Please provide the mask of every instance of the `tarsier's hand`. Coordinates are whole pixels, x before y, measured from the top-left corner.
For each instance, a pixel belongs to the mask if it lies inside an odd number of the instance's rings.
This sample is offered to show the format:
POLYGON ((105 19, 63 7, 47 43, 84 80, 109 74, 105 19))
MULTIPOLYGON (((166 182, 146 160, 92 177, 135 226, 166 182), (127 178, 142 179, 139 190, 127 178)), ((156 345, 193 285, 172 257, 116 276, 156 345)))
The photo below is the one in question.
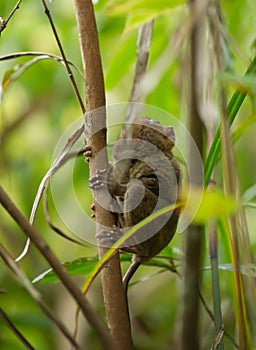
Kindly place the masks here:
MULTIPOLYGON (((175 204, 178 199, 179 186, 181 174, 179 165, 174 158, 172 152, 175 142, 174 129, 169 126, 163 126, 158 122, 148 118, 133 124, 128 124, 121 134, 113 149, 113 164, 109 170, 98 173, 95 177, 91 179, 91 187, 95 189, 99 188, 103 183, 107 184, 110 193, 113 199, 113 211, 117 216, 117 226, 113 238, 109 232, 108 235, 112 246, 114 240, 117 240, 123 232, 149 216, 152 212, 171 204, 175 204)), ((136 262, 141 263, 151 258, 160 252, 171 240, 176 230, 180 211, 177 207, 172 212, 158 218, 141 229, 135 236, 130 239, 122 250, 134 253, 136 262)))

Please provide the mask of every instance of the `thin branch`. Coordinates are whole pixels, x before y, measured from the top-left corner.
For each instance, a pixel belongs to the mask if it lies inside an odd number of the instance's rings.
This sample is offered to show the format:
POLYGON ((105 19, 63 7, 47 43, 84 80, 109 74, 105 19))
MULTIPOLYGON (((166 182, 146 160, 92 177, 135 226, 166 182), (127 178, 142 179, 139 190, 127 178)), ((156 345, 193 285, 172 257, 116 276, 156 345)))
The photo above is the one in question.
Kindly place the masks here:
MULTIPOLYGON (((106 169, 108 166, 108 161, 106 147, 106 123, 105 94, 104 81, 99 46, 96 23, 94 13, 93 5, 91 0, 74 0, 75 8, 84 70, 86 93, 86 107, 87 111, 86 118, 86 126, 88 134, 88 141, 92 150, 92 157, 90 161, 90 174, 95 175, 96 171, 100 169, 106 169), (96 156, 101 150, 101 157, 96 156)), ((117 252, 101 273, 102 285, 107 319, 111 333, 117 349, 124 350, 133 349, 132 343, 130 326, 122 282, 119 254, 117 252)), ((115 223, 115 218, 111 213, 98 205, 94 196, 95 205, 96 227, 97 232, 99 233, 100 225, 111 228, 115 223)), ((107 249, 99 246, 99 255, 101 259, 107 249)))
POLYGON ((80 349, 78 345, 73 338, 71 334, 64 324, 59 320, 55 316, 43 302, 40 294, 34 287, 28 278, 19 267, 1 243, 0 246, 0 254, 2 258, 6 264, 19 280, 26 289, 31 296, 40 307, 45 314, 57 327, 60 331, 76 349, 80 349))
POLYGON ((2 20, 1 24, 0 25, 0 34, 1 36, 1 32, 6 28, 8 23, 15 13, 19 8, 20 4, 22 0, 18 0, 18 2, 16 4, 13 9, 8 16, 6 20, 2 20))
POLYGON ((16 221, 20 228, 24 231, 47 261, 53 269, 58 277, 74 299, 76 303, 80 305, 82 311, 85 317, 88 321, 90 325, 94 328, 98 335, 100 340, 107 350, 113 350, 113 343, 105 326, 103 322, 96 312, 73 281, 66 270, 62 265, 58 259, 51 250, 46 242, 37 231, 29 222, 23 214, 19 210, 5 192, 0 185, 0 202, 13 219, 16 221))
POLYGON ((56 29, 52 18, 48 7, 47 6, 45 0, 42 0, 43 5, 45 10, 46 15, 48 18, 55 38, 62 57, 67 71, 69 77, 80 106, 83 113, 85 112, 85 107, 80 94, 74 77, 72 72, 70 68, 64 51, 60 40, 56 29))

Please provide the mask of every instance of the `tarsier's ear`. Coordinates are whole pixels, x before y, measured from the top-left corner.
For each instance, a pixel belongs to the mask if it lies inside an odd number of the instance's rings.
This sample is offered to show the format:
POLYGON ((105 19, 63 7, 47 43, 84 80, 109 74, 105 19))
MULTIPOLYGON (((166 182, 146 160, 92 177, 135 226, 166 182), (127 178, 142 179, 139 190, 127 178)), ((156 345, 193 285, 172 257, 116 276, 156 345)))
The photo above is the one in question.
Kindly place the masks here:
POLYGON ((171 126, 164 126, 160 124, 160 122, 154 119, 149 118, 145 118, 145 122, 144 123, 148 126, 153 128, 157 130, 163 134, 167 137, 172 141, 173 145, 175 145, 175 135, 174 128, 171 126))
POLYGON ((165 134, 173 143, 175 146, 175 140, 176 142, 175 136, 175 132, 173 127, 171 126, 165 126, 164 129, 165 130, 165 134))

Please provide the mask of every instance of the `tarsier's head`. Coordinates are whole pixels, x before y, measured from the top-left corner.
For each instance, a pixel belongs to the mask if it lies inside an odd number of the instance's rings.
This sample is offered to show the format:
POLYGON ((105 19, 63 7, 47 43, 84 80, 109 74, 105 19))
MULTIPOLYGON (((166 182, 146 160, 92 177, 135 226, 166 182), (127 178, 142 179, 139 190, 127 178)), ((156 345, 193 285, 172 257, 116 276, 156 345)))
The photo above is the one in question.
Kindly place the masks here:
POLYGON ((156 120, 147 118, 136 121, 138 122, 126 125, 125 129, 122 132, 120 136, 121 139, 125 138, 140 139, 148 142, 155 146, 159 149, 165 152, 170 152, 174 146, 175 142, 175 133, 173 127, 169 126, 163 126, 156 120))

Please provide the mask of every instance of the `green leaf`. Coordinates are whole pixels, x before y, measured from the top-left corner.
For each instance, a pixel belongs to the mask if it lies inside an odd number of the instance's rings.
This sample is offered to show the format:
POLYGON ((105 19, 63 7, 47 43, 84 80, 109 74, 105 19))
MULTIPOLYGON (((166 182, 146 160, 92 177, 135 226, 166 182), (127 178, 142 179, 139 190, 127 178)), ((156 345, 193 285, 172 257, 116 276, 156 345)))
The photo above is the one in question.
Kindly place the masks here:
MULTIPOLYGON (((211 174, 214 168, 220 157, 220 149, 221 145, 219 128, 216 133, 215 137, 208 155, 207 160, 205 166, 205 184, 209 184, 211 174)), ((256 114, 254 111, 254 113, 250 115, 239 124, 232 134, 232 139, 233 143, 237 142, 247 131, 256 121, 256 114)), ((240 100, 241 96, 241 95, 237 96, 241 103, 243 102, 240 100)), ((237 113, 238 110, 237 110, 233 113, 237 113)), ((240 108, 240 105, 236 107, 240 108)))
POLYGON ((240 76, 224 72, 219 74, 219 78, 222 82, 232 84, 238 91, 242 91, 246 93, 253 94, 256 92, 256 77, 254 74, 250 75, 240 76))
POLYGON ((194 205, 200 203, 199 208, 194 218, 190 217, 192 218, 194 223, 198 223, 202 224, 206 223, 210 219, 218 218, 227 216, 235 212, 238 208, 238 204, 234 198, 229 197, 225 196, 222 192, 215 190, 206 190, 202 193, 201 189, 193 188, 190 190, 189 199, 186 206, 188 215, 194 213, 194 205))
POLYGON ((3 77, 2 84, 1 94, 3 94, 12 83, 14 81, 13 77, 17 71, 18 71, 20 67, 19 65, 15 65, 13 68, 6 70, 3 77))
MULTIPOLYGON (((208 185, 213 171, 218 161, 220 154, 221 145, 220 144, 220 129, 217 130, 206 161, 205 166, 205 184, 208 185)), ((229 120, 230 125, 232 124, 244 100, 246 96, 246 92, 244 91, 237 90, 232 96, 227 107, 227 113, 229 120)), ((256 73, 256 56, 255 56, 247 70, 244 76, 247 76, 256 73)))
POLYGON ((256 123, 256 112, 254 112, 254 113, 245 118, 237 127, 233 132, 232 135, 232 140, 234 143, 240 139, 247 131, 250 127, 256 123))
POLYGON ((180 264, 174 264, 172 260, 171 260, 167 263, 157 257, 155 257, 143 263, 143 266, 147 265, 145 266, 157 267, 157 270, 153 273, 149 275, 150 274, 145 274, 141 277, 136 279, 137 280, 133 280, 129 283, 129 287, 136 284, 147 281, 155 277, 156 276, 165 272, 168 271, 172 273, 175 273, 179 275, 179 274, 176 269, 180 264))
MULTIPOLYGON (((98 257, 82 257, 84 258, 79 258, 71 262, 66 261, 68 262, 63 263, 63 265, 67 270, 70 275, 86 275, 90 273, 93 269, 98 261, 98 257)), ((59 280, 58 276, 55 273, 53 269, 50 269, 40 274, 39 276, 35 277, 32 283, 36 283, 40 281, 44 282, 45 283, 51 283, 55 282, 59 280)))
POLYGON ((149 21, 161 15, 168 14, 176 8, 176 7, 184 4, 184 2, 180 0, 175 0, 171 1, 167 0, 162 0, 158 1, 152 0, 134 0, 130 1, 115 1, 113 5, 109 8, 110 14, 117 16, 123 15, 127 15, 127 19, 125 27, 125 33, 133 29, 138 27, 144 23, 149 21))
POLYGON ((154 14, 164 13, 171 10, 175 7, 179 5, 184 4, 184 2, 180 0, 171 0, 173 1, 165 0, 161 0, 157 1, 153 0, 141 0, 119 1, 121 0, 111 3, 113 4, 110 8, 110 10, 111 14, 116 15, 125 15, 132 11, 144 12, 154 14))
MULTIPOLYGON (((256 265, 254 264, 249 264, 245 265, 240 265, 239 268, 240 273, 249 277, 256 277, 256 265)), ((234 272, 234 266, 231 264, 219 264, 218 267, 219 270, 234 272)), ((211 270, 211 266, 207 266, 202 269, 206 270, 211 270)))
POLYGON ((253 185, 246 190, 243 194, 243 201, 246 202, 250 201, 256 197, 256 184, 253 185))
POLYGON ((145 11, 140 12, 142 13, 132 13, 128 15, 126 21, 125 26, 124 33, 128 33, 130 31, 139 27, 145 23, 150 21, 156 17, 153 13, 145 11))
MULTIPOLYGON (((52 60, 60 63, 63 64, 63 59, 60 57, 50 54, 46 53, 34 52, 28 53, 30 52, 19 52, 12 55, 1 56, 0 61, 8 60, 9 59, 13 58, 17 58, 29 56, 35 56, 35 57, 28 61, 22 64, 18 64, 16 65, 12 68, 6 71, 3 77, 2 84, 1 94, 0 99, 9 86, 18 79, 25 72, 31 67, 38 62, 44 60, 52 60)), ((72 62, 68 61, 67 61, 69 65, 73 66, 78 72, 82 77, 83 75, 79 70, 72 62)))

